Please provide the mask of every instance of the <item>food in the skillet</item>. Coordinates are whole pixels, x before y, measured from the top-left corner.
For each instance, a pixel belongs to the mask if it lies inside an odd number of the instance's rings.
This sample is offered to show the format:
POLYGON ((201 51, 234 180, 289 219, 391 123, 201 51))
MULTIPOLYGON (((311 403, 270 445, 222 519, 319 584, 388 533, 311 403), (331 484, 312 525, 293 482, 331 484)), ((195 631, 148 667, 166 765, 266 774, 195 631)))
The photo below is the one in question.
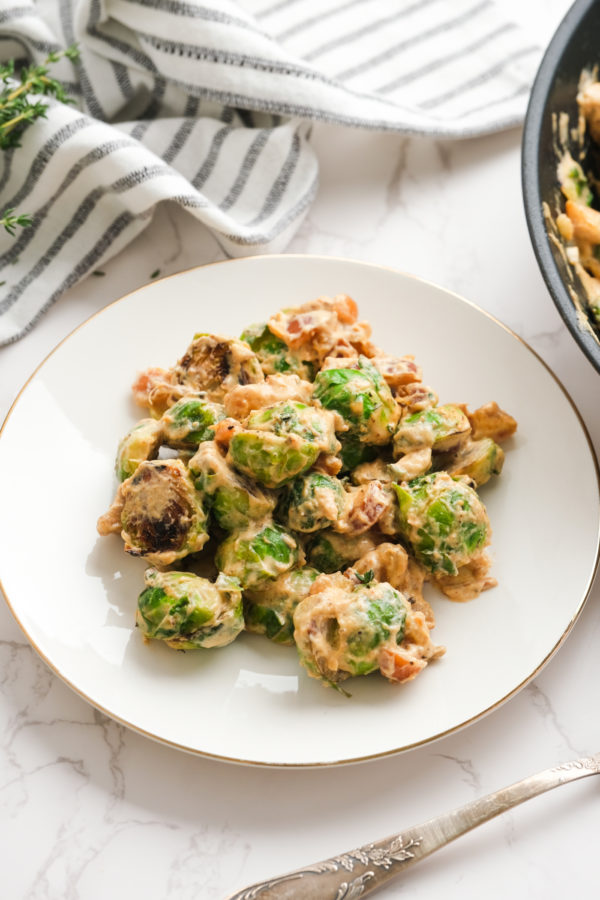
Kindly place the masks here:
MULTIPOLYGON (((556 227, 566 246, 566 257, 577 273, 586 294, 589 311, 596 326, 600 326, 600 202, 598 194, 598 181, 594 174, 585 172, 579 160, 575 160, 567 149, 560 157, 557 169, 558 180, 565 199, 564 211, 556 216, 556 227)), ((585 148, 583 128, 595 146, 600 142, 600 84, 596 77, 597 73, 585 71, 581 74, 577 102, 580 114, 579 125, 580 147, 585 148)), ((580 161, 586 160, 582 151, 580 161)), ((579 152, 572 148, 577 156, 579 152)), ((560 143, 568 143, 561 139, 560 143)))
POLYGON ((263 584, 256 590, 251 589, 244 592, 244 614, 247 630, 256 633, 264 635, 276 643, 293 644, 294 625, 293 614, 299 602, 307 596, 319 572, 310 566, 304 566, 291 569, 273 581, 269 581, 263 584))
POLYGON ((97 521, 100 534, 120 533, 125 543, 125 551, 133 556, 140 556, 156 566, 168 566, 192 553, 200 551, 209 539, 207 517, 200 494, 196 490, 186 466, 178 458, 142 462, 133 475, 121 483, 112 507, 97 521))
POLYGON ((489 573, 490 522, 476 489, 501 471, 505 455, 499 444, 514 433, 517 423, 493 401, 471 412, 462 403, 440 403, 437 393, 422 381, 422 370, 410 355, 391 357, 372 343, 369 323, 358 321, 357 305, 346 295, 320 298, 275 314, 265 323, 247 328, 240 340, 199 333, 171 369, 148 368, 133 383, 134 397, 149 412, 120 442, 116 468, 121 483, 111 508, 97 521, 100 534, 121 534, 127 552, 151 564, 138 605, 137 622, 144 636, 179 649, 224 646, 245 629, 281 644, 296 644, 303 667, 328 685, 377 671, 391 682, 408 682, 445 651, 430 639, 436 618, 423 590, 429 581, 453 600, 471 599, 496 583, 489 573))
POLYGON ((139 596, 136 621, 145 638, 164 641, 170 647, 181 650, 201 648, 222 647, 232 642, 244 628, 241 588, 236 579, 220 574, 214 583, 197 575, 178 571, 162 572, 150 567, 144 574, 146 587, 139 596))
POLYGON ((443 648, 437 647, 430 640, 428 628, 422 613, 414 612, 407 598, 388 583, 371 582, 368 575, 349 578, 338 572, 317 577, 307 597, 298 604, 294 614, 294 637, 301 662, 309 674, 335 685, 351 676, 366 675, 379 669, 388 680, 399 682, 412 680, 425 666, 430 659, 443 654, 443 648))
POLYGON ((234 532, 217 548, 215 559, 218 570, 238 579, 244 589, 253 589, 268 581, 273 580, 294 566, 298 561, 301 554, 298 542, 294 536, 271 519, 249 524, 244 531, 234 532))

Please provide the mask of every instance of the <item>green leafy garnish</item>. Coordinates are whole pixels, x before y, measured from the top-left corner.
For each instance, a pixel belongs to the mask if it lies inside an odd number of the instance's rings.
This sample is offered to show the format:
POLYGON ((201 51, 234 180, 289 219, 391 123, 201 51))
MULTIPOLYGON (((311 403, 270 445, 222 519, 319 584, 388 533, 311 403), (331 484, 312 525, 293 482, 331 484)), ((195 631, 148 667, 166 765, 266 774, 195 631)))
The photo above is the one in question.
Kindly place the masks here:
POLYGON ((374 579, 374 570, 371 569, 361 575, 360 573, 355 573, 355 576, 360 583, 365 586, 369 586, 374 579))

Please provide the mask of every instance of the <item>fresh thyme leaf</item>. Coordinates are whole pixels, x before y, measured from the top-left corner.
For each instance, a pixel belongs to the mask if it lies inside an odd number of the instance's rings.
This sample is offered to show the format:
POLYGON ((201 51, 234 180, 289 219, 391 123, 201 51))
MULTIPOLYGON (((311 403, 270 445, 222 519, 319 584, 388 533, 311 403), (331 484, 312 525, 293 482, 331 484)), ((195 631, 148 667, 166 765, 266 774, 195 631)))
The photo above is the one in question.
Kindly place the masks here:
POLYGON ((355 573, 355 576, 362 585, 368 586, 374 579, 374 570, 371 569, 361 575, 360 573, 355 573))
POLYGON ((153 271, 150 276, 150 279, 154 279, 160 275, 160 269, 157 269, 153 271))
POLYGON ((32 217, 28 214, 14 214, 14 208, 6 209, 1 219, 0 223, 11 236, 14 236, 17 227, 26 227, 32 224, 32 217))
POLYGON ((91 274, 94 276, 99 277, 103 277, 105 276, 105 272, 100 270, 93 270, 91 274))

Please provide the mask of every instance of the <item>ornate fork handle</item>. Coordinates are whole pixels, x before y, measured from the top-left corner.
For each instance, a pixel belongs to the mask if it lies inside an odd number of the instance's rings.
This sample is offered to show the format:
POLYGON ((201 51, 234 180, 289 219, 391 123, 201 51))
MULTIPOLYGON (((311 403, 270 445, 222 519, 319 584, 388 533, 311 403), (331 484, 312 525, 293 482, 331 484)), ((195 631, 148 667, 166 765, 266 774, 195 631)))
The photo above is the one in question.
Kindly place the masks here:
POLYGON ((410 866, 483 823, 531 798, 569 782, 600 773, 600 754, 560 765, 524 779, 514 784, 398 834, 298 870, 250 886, 230 896, 227 900, 356 900, 380 888, 410 866))

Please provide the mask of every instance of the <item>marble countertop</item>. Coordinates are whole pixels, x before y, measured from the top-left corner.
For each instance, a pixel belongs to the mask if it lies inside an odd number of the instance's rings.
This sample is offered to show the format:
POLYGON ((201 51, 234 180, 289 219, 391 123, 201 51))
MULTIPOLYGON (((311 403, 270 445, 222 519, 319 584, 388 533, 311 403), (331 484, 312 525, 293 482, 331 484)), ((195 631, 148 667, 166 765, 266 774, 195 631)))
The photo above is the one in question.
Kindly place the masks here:
MULTIPOLYGON (((48 669, 29 644, 4 604, 0 607, 0 820, 3 897, 72 900, 136 897, 217 900, 250 883, 354 847, 422 821, 544 768, 600 749, 594 714, 600 704, 600 597, 597 585, 564 645, 535 679, 496 711, 462 731, 399 756, 345 767, 313 770, 273 770, 232 765, 188 755, 132 732, 89 706, 48 669)), ((562 324, 539 273, 526 228, 520 189, 520 129, 457 143, 354 132, 318 125, 313 138, 322 166, 319 195, 288 251, 349 257, 393 266, 452 289, 491 313, 525 339, 558 376, 582 414, 597 453, 600 449, 599 378, 562 324)), ((483 826, 414 869, 378 895, 383 900, 410 894, 413 900, 460 900, 483 893, 490 900, 507 896, 538 898, 595 894, 597 879, 598 782, 587 780, 546 795, 483 826)), ((0 351, 0 421, 33 369, 66 334, 105 304, 147 281, 157 267, 162 276, 223 257, 211 235, 183 212, 167 207, 159 209, 150 227, 125 252, 103 267, 105 277, 89 279, 66 294, 25 339, 0 351)), ((513 1, 515 14, 532 22, 543 12, 537 39, 547 42, 568 3, 538 1, 523 10, 513 1)))

